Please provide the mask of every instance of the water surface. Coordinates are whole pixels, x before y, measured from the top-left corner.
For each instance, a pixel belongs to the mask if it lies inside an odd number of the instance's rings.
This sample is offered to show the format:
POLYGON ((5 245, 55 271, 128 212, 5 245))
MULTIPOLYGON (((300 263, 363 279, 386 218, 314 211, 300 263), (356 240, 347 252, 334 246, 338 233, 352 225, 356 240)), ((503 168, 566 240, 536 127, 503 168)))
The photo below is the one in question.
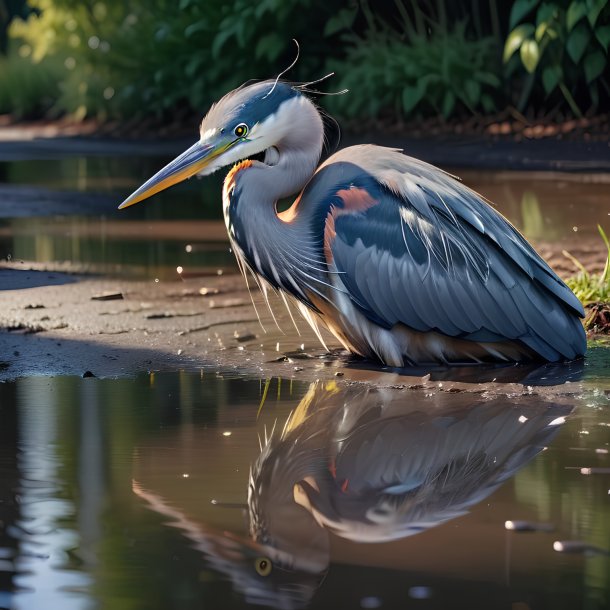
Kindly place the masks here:
POLYGON ((0 385, 0 608, 70 608, 360 608, 607 608, 610 601, 610 505, 610 408, 607 391, 599 390, 608 362, 604 351, 594 350, 579 380, 559 387, 530 386, 508 394, 447 393, 439 389, 379 390, 333 382, 295 383, 282 379, 261 380, 202 373, 150 374, 131 379, 30 378, 0 385), (507 532, 505 520, 523 520, 539 525, 541 531, 507 532), (553 549, 555 541, 578 541, 577 553, 561 553, 553 549), (581 474, 581 468, 601 469, 597 474, 581 474))
MULTIPOLYGON (((134 158, 81 157, 41 161, 0 162, 0 182, 18 191, 7 191, 0 206, 0 257, 44 263, 65 263, 87 271, 152 278, 177 279, 176 268, 181 267, 193 273, 204 273, 218 268, 235 269, 222 221, 220 196, 223 171, 202 180, 192 179, 175 188, 159 193, 154 199, 121 212, 116 211, 117 204, 168 161, 166 157, 134 158), (29 210, 28 206, 40 198, 40 193, 21 192, 25 187, 43 189, 45 201, 29 210), (19 203, 12 203, 20 193, 19 203)), ((604 248, 597 231, 597 223, 606 224, 608 217, 607 177, 603 174, 589 175, 471 171, 457 171, 465 183, 485 196, 532 241, 544 243, 558 243, 579 254, 583 247, 600 251, 604 248)))
MULTIPOLYGON (((133 610, 221 608, 505 608, 602 609, 610 607, 610 417, 607 351, 593 347, 585 363, 547 368, 440 370, 411 389, 380 390, 357 384, 229 376, 206 369, 116 379, 31 377, 0 385, 0 607, 20 610, 118 608, 133 610), (469 391, 446 391, 445 380, 475 383, 469 391), (508 531, 504 522, 513 520, 534 531, 508 531)), ((220 177, 189 182, 119 214, 115 206, 168 159, 96 158, 0 164, 0 259, 111 275, 166 280, 235 268, 221 219, 220 177)), ((597 240, 596 225, 608 217, 605 177, 460 171, 465 182, 498 204, 498 208, 531 240, 581 246, 597 240)), ((370 380, 373 371, 346 361, 346 371, 370 380)))

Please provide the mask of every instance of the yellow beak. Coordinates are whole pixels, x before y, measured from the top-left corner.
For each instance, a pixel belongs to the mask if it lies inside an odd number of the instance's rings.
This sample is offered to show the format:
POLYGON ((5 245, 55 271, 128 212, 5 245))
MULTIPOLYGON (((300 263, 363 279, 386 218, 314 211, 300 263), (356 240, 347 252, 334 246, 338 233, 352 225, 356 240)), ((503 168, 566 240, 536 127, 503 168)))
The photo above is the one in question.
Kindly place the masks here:
POLYGON ((158 172, 121 203, 118 209, 123 209, 150 197, 155 194, 200 172, 215 158, 226 150, 231 144, 222 144, 216 145, 197 142, 158 172))

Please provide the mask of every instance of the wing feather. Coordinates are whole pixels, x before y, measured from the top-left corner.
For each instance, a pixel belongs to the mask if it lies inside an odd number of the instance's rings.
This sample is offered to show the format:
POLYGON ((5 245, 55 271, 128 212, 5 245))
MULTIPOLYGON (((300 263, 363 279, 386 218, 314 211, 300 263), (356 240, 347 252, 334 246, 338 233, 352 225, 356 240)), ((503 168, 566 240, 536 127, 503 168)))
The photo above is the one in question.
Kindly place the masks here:
POLYGON ((325 172, 325 185, 334 166, 341 178, 335 193, 343 195, 332 199, 334 237, 330 246, 335 264, 353 302, 369 319, 389 329, 399 322, 418 331, 436 330, 446 335, 477 341, 518 340, 549 360, 575 357, 584 353, 587 344, 578 317, 583 315, 582 304, 509 222, 478 195, 442 171, 391 149, 369 146, 356 146, 341 151, 329 159, 317 173, 325 172), (363 198, 354 198, 350 209, 349 188, 367 192, 367 205, 358 207, 363 198))

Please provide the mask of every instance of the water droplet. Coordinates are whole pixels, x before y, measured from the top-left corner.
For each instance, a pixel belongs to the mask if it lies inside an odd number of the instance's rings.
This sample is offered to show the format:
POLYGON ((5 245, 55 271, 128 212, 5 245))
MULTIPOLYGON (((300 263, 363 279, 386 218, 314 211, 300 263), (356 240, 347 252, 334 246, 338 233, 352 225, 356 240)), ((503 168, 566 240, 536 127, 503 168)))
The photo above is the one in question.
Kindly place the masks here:
POLYGON ((429 599, 432 595, 432 588, 425 586, 415 586, 410 588, 408 593, 411 598, 416 599, 429 599))
POLYGON ((382 600, 378 597, 374 596, 368 596, 360 599, 360 607, 367 609, 373 609, 380 608, 383 604, 382 600))

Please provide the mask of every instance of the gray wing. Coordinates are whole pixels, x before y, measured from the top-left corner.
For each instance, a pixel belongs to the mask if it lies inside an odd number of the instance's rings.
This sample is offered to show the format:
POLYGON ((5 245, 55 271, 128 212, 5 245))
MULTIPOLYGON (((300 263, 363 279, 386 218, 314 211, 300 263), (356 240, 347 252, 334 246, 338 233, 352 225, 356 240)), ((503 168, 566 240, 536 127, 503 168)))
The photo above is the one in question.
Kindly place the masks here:
POLYGON ((477 341, 519 340, 547 360, 572 359, 586 351, 585 333, 578 318, 584 315, 581 303, 511 224, 477 194, 441 170, 391 149, 368 145, 346 148, 330 158, 319 170, 325 174, 334 169, 342 185, 330 205, 326 223, 332 222, 333 233, 327 234, 326 250, 332 253, 332 260, 354 303, 370 319, 388 328, 399 322, 419 331, 436 330, 446 335, 477 341))

